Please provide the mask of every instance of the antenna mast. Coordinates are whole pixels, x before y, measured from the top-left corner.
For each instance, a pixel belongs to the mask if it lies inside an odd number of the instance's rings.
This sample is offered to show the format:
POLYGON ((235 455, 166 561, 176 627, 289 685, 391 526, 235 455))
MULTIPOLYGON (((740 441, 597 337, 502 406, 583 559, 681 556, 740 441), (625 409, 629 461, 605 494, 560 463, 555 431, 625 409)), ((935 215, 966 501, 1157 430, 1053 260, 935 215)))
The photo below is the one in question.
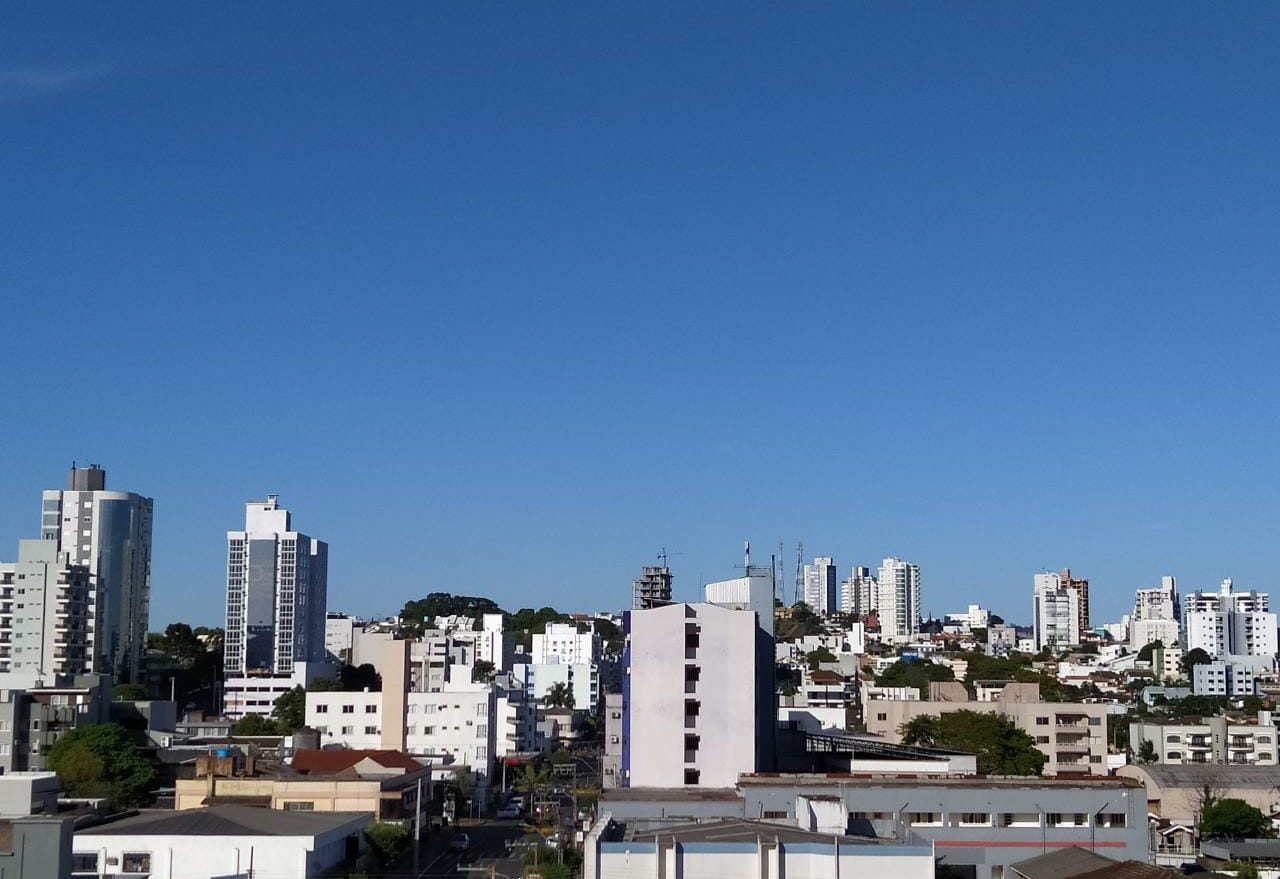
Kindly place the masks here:
POLYGON ((795 579, 795 599, 793 603, 799 603, 804 600, 804 553, 803 540, 797 543, 797 555, 795 579))

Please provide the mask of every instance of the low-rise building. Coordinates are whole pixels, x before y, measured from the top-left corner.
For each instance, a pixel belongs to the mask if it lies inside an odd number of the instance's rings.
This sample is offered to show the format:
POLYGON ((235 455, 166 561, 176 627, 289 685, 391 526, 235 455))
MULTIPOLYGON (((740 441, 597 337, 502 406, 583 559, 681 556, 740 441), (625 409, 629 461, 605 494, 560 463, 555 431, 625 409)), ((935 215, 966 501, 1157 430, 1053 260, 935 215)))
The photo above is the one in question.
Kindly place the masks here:
POLYGON ((337 669, 332 663, 299 661, 292 664, 290 673, 277 674, 263 673, 248 675, 228 675, 224 683, 224 715, 233 722, 251 714, 267 716, 271 714, 276 700, 284 693, 300 686, 305 688, 316 679, 336 677, 337 669))
POLYGON ((420 789, 425 803, 431 799, 431 768, 399 751, 330 749, 326 750, 304 749, 295 752, 291 764, 263 763, 250 757, 206 755, 196 759, 195 777, 175 781, 175 810, 186 810, 231 803, 289 811, 342 812, 369 812, 381 820, 413 819, 418 813, 420 789))
POLYGON ((1198 765, 1130 764, 1117 770, 1117 776, 1137 781, 1145 787, 1148 806, 1152 814, 1171 823, 1197 827, 1207 797, 1240 799, 1269 815, 1280 811, 1280 767, 1260 765, 1198 765))
POLYGON ((1262 711, 1254 723, 1237 722, 1225 716, 1207 717, 1196 723, 1147 721, 1130 724, 1130 744, 1136 753, 1146 741, 1152 743, 1150 762, 1171 765, 1196 764, 1228 764, 1277 766, 1280 759, 1277 728, 1268 712, 1262 711))
POLYGON ((584 879, 675 875, 688 879, 721 879, 726 876, 784 876, 790 879, 826 879, 833 876, 856 876, 873 873, 886 879, 933 879, 935 868, 932 846, 924 843, 896 844, 892 841, 844 835, 843 826, 833 833, 825 828, 821 832, 760 821, 733 819, 677 825, 640 833, 614 821, 605 812, 588 835, 584 845, 584 879))
POLYGON ((1213 697, 1240 697, 1253 696, 1257 694, 1256 670, 1253 664, 1219 659, 1211 662, 1198 664, 1193 669, 1193 690, 1195 695, 1213 697))
POLYGON ((867 703, 864 708, 866 730, 891 742, 901 742, 901 727, 918 716, 936 715, 961 710, 1000 713, 1030 735, 1047 758, 1043 774, 1049 776, 1069 774, 1107 775, 1106 705, 1096 704, 1043 702, 1036 684, 1008 682, 979 702, 970 700, 964 686, 956 682, 936 682, 930 685, 929 701, 885 700, 867 703))
POLYGON ((55 773, 50 771, 19 771, 0 775, 0 819, 11 819, 38 814, 57 814, 57 801, 62 789, 55 773))
POLYGON ((72 843, 75 873, 101 876, 142 874, 154 879, 207 879, 212 876, 260 876, 275 879, 304 879, 325 874, 347 861, 355 858, 364 846, 362 832, 373 819, 372 813, 279 811, 246 806, 226 805, 181 811, 148 811, 75 831, 72 843))

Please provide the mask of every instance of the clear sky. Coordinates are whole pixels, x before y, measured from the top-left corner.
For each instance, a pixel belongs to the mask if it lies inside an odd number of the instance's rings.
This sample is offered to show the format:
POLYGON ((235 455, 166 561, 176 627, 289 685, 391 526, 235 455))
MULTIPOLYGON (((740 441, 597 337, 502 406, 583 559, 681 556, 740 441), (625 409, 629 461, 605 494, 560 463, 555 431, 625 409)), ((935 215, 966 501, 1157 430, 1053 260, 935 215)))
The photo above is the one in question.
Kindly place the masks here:
POLYGON ((155 497, 152 625, 222 620, 226 530, 241 527, 245 499, 277 492, 301 529, 331 542, 330 608, 384 614, 431 589, 490 595, 507 607, 622 608, 637 570, 668 547, 680 597, 694 597, 699 581, 731 575, 748 536, 764 561, 782 540, 792 570, 797 539, 846 568, 896 554, 922 564, 925 609, 938 614, 977 600, 1013 619, 1028 620, 1033 572, 1067 565, 1092 580, 1095 617, 1117 617, 1135 589, 1173 572, 1184 588, 1212 587, 1225 575, 1248 587, 1280 589, 1277 344, 1280 315, 1280 7, 1272 3, 890 3, 6 4, 0 8, 0 388, 0 558, 38 531, 39 490, 61 486, 72 459, 107 466, 110 486, 155 497))

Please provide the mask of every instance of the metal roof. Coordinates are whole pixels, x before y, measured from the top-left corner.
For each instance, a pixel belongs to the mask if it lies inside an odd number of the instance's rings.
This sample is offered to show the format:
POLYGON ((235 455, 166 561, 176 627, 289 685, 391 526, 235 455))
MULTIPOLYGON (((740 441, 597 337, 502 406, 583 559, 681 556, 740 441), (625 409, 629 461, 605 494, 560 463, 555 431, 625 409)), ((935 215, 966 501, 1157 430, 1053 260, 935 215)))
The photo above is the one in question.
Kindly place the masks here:
POLYGON ((1057 850, 1012 864, 1010 869, 1027 879, 1066 879, 1104 867, 1116 864, 1114 860, 1079 847, 1070 847, 1057 850))
POLYGON ((1280 766, 1269 767, 1229 764, 1174 765, 1156 764, 1140 764, 1131 768, 1145 774, 1154 782, 1163 787, 1197 787, 1207 784, 1226 789, 1255 787, 1270 788, 1280 786, 1280 766))
POLYGON ((655 830, 625 832, 625 839, 640 841, 676 841, 682 843, 705 842, 740 842, 807 843, 818 842, 830 845, 837 838, 842 845, 881 845, 894 843, 871 838, 821 833, 784 825, 739 819, 728 819, 708 822, 680 824, 655 830))
POLYGON ((372 814, 356 812, 297 812, 276 810, 240 805, 219 805, 198 809, 175 811, 145 811, 130 817, 78 830, 77 835, 254 836, 312 836, 334 830, 356 821, 367 823, 372 820, 372 814))

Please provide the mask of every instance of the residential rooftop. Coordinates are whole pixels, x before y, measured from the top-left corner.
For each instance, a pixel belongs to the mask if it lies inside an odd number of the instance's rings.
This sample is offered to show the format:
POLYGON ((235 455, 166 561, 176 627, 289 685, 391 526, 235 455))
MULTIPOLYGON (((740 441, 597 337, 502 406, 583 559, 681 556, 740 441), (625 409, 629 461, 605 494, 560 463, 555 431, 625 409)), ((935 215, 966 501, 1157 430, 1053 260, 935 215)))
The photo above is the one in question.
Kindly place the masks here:
POLYGON ((80 829, 76 833, 85 835, 166 836, 310 836, 339 828, 359 819, 371 820, 370 814, 362 812, 299 812, 267 809, 243 805, 221 805, 182 811, 146 810, 132 816, 80 829))

